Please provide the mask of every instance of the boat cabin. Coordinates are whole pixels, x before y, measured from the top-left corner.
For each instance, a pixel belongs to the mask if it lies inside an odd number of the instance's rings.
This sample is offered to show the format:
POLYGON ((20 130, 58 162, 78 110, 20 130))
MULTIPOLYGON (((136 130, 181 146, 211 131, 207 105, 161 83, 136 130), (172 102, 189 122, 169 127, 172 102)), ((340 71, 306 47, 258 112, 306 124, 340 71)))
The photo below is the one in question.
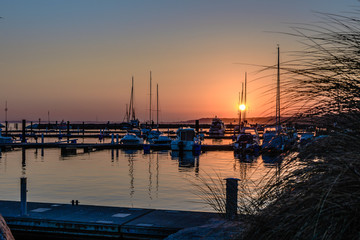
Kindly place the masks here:
POLYGON ((192 128, 186 128, 182 129, 178 129, 177 134, 179 140, 184 141, 194 141, 194 139, 196 136, 195 130, 192 128))

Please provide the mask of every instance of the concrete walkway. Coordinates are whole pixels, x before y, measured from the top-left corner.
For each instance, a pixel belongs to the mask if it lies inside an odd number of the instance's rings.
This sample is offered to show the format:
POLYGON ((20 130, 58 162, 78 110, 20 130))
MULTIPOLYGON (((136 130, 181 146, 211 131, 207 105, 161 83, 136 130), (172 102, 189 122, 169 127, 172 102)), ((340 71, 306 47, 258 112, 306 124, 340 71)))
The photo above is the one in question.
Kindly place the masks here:
POLYGON ((202 212, 181 211, 146 209, 81 205, 46 203, 39 203, 31 202, 27 203, 27 215, 21 217, 20 210, 20 202, 14 201, 0 201, 0 211, 14 235, 28 233, 43 235, 52 235, 71 238, 78 237, 107 239, 120 238, 125 239, 129 238, 136 239, 162 239, 182 229, 205 225, 215 221, 219 221, 219 217, 216 213, 202 212))

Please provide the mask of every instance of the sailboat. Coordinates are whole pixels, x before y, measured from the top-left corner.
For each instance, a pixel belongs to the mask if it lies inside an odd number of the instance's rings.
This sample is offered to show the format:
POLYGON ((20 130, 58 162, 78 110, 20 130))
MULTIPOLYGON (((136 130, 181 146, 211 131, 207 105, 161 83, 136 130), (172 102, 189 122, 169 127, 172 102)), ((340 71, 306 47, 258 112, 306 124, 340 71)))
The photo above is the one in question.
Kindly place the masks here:
POLYGON ((260 140, 259 135, 256 128, 246 126, 246 106, 247 84, 247 73, 245 73, 245 89, 243 83, 242 85, 242 89, 241 96, 239 93, 239 106, 241 107, 239 110, 239 132, 233 145, 235 153, 258 153, 258 152, 260 148, 260 140), (241 119, 242 111, 244 111, 243 116, 243 122, 241 122, 241 119))
POLYGON ((132 77, 132 85, 131 89, 130 102, 128 107, 126 104, 126 121, 122 123, 123 128, 126 129, 139 128, 140 125, 138 120, 135 115, 134 102, 134 77, 132 77))
POLYGON ((142 134, 145 135, 146 138, 149 138, 150 133, 151 133, 153 125, 152 116, 152 73, 150 70, 150 87, 149 89, 150 93, 149 110, 149 123, 146 123, 141 129, 142 134))
POLYGON ((159 98, 158 83, 157 86, 157 111, 156 109, 157 115, 157 129, 155 132, 154 130, 150 132, 152 133, 154 137, 152 141, 153 141, 154 144, 169 145, 171 143, 171 139, 167 136, 163 134, 163 133, 159 131, 159 98))
POLYGON ((277 80, 276 107, 276 122, 275 126, 268 126, 264 128, 263 141, 262 146, 262 150, 266 152, 280 152, 284 150, 286 142, 286 136, 282 131, 281 123, 280 118, 280 49, 278 45, 277 50, 278 54, 277 61, 277 80))

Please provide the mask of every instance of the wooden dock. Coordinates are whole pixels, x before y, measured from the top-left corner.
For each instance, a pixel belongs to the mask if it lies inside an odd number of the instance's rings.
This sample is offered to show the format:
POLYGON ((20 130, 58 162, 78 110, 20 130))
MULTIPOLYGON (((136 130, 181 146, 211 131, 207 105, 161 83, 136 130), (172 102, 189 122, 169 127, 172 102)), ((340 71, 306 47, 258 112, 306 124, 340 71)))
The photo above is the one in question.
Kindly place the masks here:
MULTIPOLYGON (((91 149, 99 150, 104 149, 133 149, 144 150, 144 144, 129 145, 112 143, 77 143, 55 142, 52 143, 18 143, 4 144, 0 144, 0 149, 23 148, 51 148, 74 149, 84 149, 84 151, 91 149)), ((230 144, 226 144, 228 145, 222 144, 224 145, 201 145, 201 151, 232 151, 234 147, 230 144)), ((149 144, 151 150, 170 150, 170 144, 149 144)))
POLYGON ((58 203, 49 203, 27 202, 27 215, 21 215, 20 207, 20 202, 16 201, 0 201, 0 211, 14 235, 16 239, 24 237, 34 236, 37 239, 137 239, 162 239, 173 233, 185 228, 200 226, 220 218, 218 214, 209 212, 178 211, 134 208, 113 207, 86 205, 77 205, 58 203))

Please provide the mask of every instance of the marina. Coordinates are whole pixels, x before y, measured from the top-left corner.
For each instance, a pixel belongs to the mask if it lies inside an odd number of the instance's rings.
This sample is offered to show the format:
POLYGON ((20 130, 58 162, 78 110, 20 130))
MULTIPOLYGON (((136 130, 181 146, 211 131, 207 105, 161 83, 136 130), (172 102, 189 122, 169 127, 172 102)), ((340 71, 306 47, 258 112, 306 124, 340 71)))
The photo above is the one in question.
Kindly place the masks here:
POLYGON ((69 1, 37 3, 19 0, 3 2, 0 18, 2 37, 1 71, 0 158, 0 240, 95 240, 104 239, 225 240, 355 239, 359 238, 360 211, 359 178, 360 166, 358 142, 360 125, 359 37, 360 19, 354 0, 338 1, 298 1, 286 4, 282 1, 229 1, 225 4, 215 1, 69 1))
POLYGON ((218 178, 236 177, 258 181, 269 172, 276 171, 280 163, 277 158, 272 157, 270 160, 264 156, 236 156, 228 139, 204 139, 209 145, 203 145, 204 149, 200 153, 171 151, 169 147, 162 149, 150 149, 149 153, 140 146, 131 149, 115 143, 90 143, 94 138, 83 138, 81 143, 51 143, 59 139, 49 137, 46 143, 13 143, 10 150, 3 150, 0 159, 0 181, 2 182, 0 208, 2 214, 16 235, 34 233, 47 236, 53 234, 74 237, 75 231, 77 236, 112 238, 120 237, 127 238, 161 239, 181 229, 201 225, 220 217, 213 208, 209 206, 198 192, 196 184, 218 178), (21 178, 27 178, 28 217, 20 216, 20 187, 19 183, 21 178), (134 217, 115 218, 111 216, 119 213, 128 214, 135 211, 134 217), (220 146, 228 146, 227 150, 220 146))

